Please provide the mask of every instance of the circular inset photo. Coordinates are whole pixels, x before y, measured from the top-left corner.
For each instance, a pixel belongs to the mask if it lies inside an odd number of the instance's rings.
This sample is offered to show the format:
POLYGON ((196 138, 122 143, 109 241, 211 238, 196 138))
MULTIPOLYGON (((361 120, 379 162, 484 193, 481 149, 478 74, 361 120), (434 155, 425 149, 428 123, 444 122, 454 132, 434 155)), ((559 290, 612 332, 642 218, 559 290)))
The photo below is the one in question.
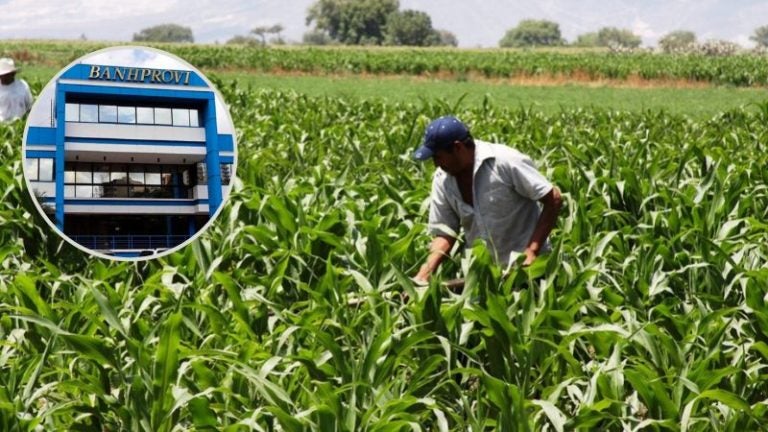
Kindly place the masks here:
POLYGON ((229 192, 236 165, 235 129, 225 102, 209 80, 193 66, 171 54, 148 47, 126 46, 109 48, 83 56, 59 72, 43 89, 28 116, 22 147, 24 177, 37 208, 51 227, 76 247, 96 256, 121 260, 138 260, 158 257, 182 248, 205 230, 220 212, 229 192))

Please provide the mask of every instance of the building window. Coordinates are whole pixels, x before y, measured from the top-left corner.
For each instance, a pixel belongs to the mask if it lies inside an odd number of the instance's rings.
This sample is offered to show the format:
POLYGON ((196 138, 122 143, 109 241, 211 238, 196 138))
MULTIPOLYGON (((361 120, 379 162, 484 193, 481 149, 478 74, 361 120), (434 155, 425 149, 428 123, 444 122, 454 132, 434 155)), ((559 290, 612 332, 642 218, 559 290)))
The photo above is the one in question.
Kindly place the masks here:
POLYGON ((28 180, 33 181, 37 181, 39 177, 38 176, 38 158, 26 158, 25 161, 25 169, 26 175, 28 180))
POLYGON ((94 184, 101 184, 110 182, 110 166, 106 164, 99 164, 94 166, 93 175, 93 180, 94 184))
POLYGON ((229 185, 231 181, 232 169, 232 164, 221 164, 221 173, 222 185, 229 185))
POLYGON ((129 171, 129 183, 133 185, 145 185, 145 178, 144 167, 140 165, 131 165, 129 171))
POLYGON ((54 181, 54 162, 53 158, 25 158, 25 170, 28 180, 33 181, 42 181, 47 182, 54 181))
POLYGON ((90 164, 78 164, 76 171, 75 180, 76 184, 93 184, 93 175, 92 171, 88 165, 90 164))
POLYGON ((39 158, 39 181, 54 181, 54 162, 53 158, 39 158))
POLYGON ((69 163, 69 162, 65 164, 64 182, 66 183, 70 183, 74 184, 75 182, 75 164, 73 163, 69 163))
POLYGON ((136 115, 136 107, 118 106, 117 109, 117 117, 118 123, 129 124, 134 124, 137 122, 136 115))
POLYGON ((117 106, 111 105, 99 105, 99 123, 117 123, 117 106))
POLYGON ((160 125, 180 127, 200 127, 200 115, 198 109, 130 106, 83 104, 66 103, 66 121, 71 122, 100 123, 136 124, 153 125, 160 125))
POLYGON ((91 185, 76 185, 75 188, 75 197, 78 198, 92 198, 93 196, 93 189, 91 185))
POLYGON ((197 183, 202 185, 207 183, 207 168, 205 163, 204 162, 200 162, 196 164, 197 182, 197 183))
POLYGON ((190 109, 189 111, 190 125, 192 127, 199 127, 200 122, 199 121, 199 115, 198 110, 194 109, 190 109))
POLYGON ((167 108, 155 108, 155 124, 160 125, 172 125, 171 109, 167 108))
POLYGON ((161 185, 161 167, 157 165, 151 165, 146 168, 146 183, 152 185, 161 185))
POLYGON ((173 126, 179 126, 188 127, 190 126, 189 115, 189 110, 185 109, 178 109, 174 108, 172 111, 173 121, 173 126))
POLYGON ((189 194, 189 185, 183 182, 179 173, 187 170, 190 166, 176 165, 113 164, 97 163, 67 162, 65 170, 65 198, 187 198, 189 194))
POLYGON ((150 107, 136 107, 137 115, 137 123, 142 124, 154 124, 154 109, 150 107))
POLYGON ((110 182, 114 184, 127 184, 128 180, 127 170, 127 166, 123 164, 114 164, 111 168, 110 182))
POLYGON ((89 123, 98 123, 98 105, 90 105, 80 104, 80 117, 79 121, 89 123))
POLYGON ((79 104, 75 104, 67 103, 65 106, 65 115, 66 121, 73 122, 80 122, 79 104))

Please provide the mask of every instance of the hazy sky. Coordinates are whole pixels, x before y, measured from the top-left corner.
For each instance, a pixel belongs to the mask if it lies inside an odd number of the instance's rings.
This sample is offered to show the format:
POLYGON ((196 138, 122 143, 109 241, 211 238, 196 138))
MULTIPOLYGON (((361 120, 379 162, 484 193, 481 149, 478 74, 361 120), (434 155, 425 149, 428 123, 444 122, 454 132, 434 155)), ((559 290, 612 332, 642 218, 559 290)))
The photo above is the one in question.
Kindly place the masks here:
MULTIPOLYGON (((579 34, 610 26, 630 29, 643 38, 644 45, 655 45, 659 37, 673 30, 682 29, 694 31, 700 40, 717 38, 734 41, 746 47, 754 46, 749 37, 757 26, 768 25, 768 0, 653 0, 635 1, 581 0, 577 1, 557 0, 464 0, 400 0, 401 9, 425 10, 432 18, 434 27, 451 31, 456 35, 462 47, 495 47, 507 29, 514 27, 522 18, 547 19, 558 22, 564 37, 571 42, 579 34)), ((38 38, 75 39, 84 34, 89 40, 131 41, 133 34, 148 26, 171 22, 191 27, 196 41, 206 43, 223 42, 235 35, 241 35, 258 25, 282 24, 285 28, 283 37, 289 41, 299 41, 307 28, 305 24, 306 11, 313 0, 127 0, 117 1, 95 0, 0 0, 0 38, 38 38)))

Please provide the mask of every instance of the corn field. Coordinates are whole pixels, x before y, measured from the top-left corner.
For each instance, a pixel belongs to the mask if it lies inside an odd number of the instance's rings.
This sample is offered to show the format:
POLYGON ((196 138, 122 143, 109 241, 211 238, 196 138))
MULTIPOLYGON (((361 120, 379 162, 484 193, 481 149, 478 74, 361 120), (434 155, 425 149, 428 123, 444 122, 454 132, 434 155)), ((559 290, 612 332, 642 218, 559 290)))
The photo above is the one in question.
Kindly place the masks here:
MULTIPOLYGON (((744 87, 768 85, 768 56, 759 50, 737 54, 735 48, 723 43, 710 42, 702 44, 675 54, 657 54, 646 52, 619 53, 604 51, 583 51, 576 49, 555 51, 494 49, 486 50, 463 50, 440 48, 403 48, 373 49, 369 47, 282 47, 260 48, 236 45, 204 46, 185 44, 149 44, 183 58, 203 70, 243 70, 266 73, 403 75, 407 76, 448 77, 461 81, 477 78, 500 79, 516 77, 545 77, 594 80, 604 79, 621 80, 636 78, 647 80, 678 80, 744 87)), ((60 68, 90 52, 108 46, 104 43, 80 42, 7 41, 0 43, 0 54, 15 58, 22 66, 33 65, 53 66, 60 68)))
POLYGON ((66 430, 387 431, 594 431, 765 431, 768 405, 768 104, 756 110, 726 112, 702 122, 658 112, 628 113, 578 109, 547 115, 521 108, 453 106, 442 100, 408 104, 309 97, 292 92, 249 89, 232 82, 220 84, 238 130, 239 161, 233 193, 217 222, 191 246, 161 259, 131 264, 90 258, 63 242, 37 215, 23 181, 19 155, 23 125, 0 126, 2 149, 0 223, 0 431, 66 430), (426 256, 429 239, 425 225, 432 165, 412 162, 411 156, 429 119, 452 112, 470 125, 476 138, 507 143, 534 157, 544 174, 563 190, 565 204, 552 238, 553 252, 504 279, 482 244, 470 245, 472 253, 457 253, 427 287, 415 287, 410 280, 426 256), (441 282, 458 276, 467 280, 463 293, 450 293, 441 282))

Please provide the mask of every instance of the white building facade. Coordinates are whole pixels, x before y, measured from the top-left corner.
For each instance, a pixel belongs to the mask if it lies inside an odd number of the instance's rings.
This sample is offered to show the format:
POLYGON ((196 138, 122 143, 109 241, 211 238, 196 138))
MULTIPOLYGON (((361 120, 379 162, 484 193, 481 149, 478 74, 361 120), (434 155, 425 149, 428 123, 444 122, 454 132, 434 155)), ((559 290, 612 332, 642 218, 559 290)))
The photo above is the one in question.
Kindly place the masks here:
POLYGON ((133 257, 155 253, 181 244, 202 228, 221 206, 228 192, 235 159, 234 133, 229 122, 222 122, 216 111, 224 106, 206 80, 195 71, 82 63, 76 63, 57 76, 49 115, 29 116, 25 143, 25 175, 40 204, 49 211, 49 217, 59 230, 72 240, 85 248, 112 256, 133 257))

